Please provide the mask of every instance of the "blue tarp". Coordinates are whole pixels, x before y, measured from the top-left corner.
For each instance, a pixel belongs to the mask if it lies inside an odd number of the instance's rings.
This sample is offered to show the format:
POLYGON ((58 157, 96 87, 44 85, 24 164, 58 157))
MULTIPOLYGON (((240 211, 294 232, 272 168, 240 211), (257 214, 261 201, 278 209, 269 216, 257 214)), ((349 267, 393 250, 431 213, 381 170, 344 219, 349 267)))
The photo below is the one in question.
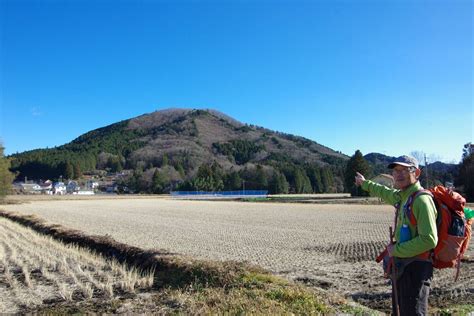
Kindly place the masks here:
POLYGON ((180 197, 184 198, 189 197, 222 197, 226 198, 243 197, 266 197, 269 191, 266 190, 241 190, 237 191, 219 191, 215 192, 209 191, 172 191, 171 194, 172 197, 180 197))

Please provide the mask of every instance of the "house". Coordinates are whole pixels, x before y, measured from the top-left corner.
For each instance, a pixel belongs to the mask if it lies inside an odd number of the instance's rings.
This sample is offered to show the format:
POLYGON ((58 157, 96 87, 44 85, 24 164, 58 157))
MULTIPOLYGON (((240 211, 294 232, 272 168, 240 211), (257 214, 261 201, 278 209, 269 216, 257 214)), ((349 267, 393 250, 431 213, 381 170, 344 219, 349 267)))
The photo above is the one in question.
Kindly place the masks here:
POLYGON ((75 181, 68 181, 68 184, 66 186, 66 192, 70 194, 71 194, 80 190, 80 188, 77 182, 75 181))
POLYGON ((106 193, 114 193, 118 192, 118 185, 115 183, 113 183, 113 184, 106 187, 106 193))
POLYGON ((93 190, 93 191, 97 189, 98 189, 99 185, 99 182, 98 182, 94 180, 87 180, 86 185, 85 183, 85 188, 88 190, 93 190))
POLYGON ((393 178, 391 175, 385 174, 380 174, 370 180, 372 181, 388 187, 391 188, 393 188, 394 182, 393 178))
POLYGON ((64 183, 62 182, 55 182, 53 185, 52 193, 58 195, 62 195, 66 193, 66 187, 64 183))
POLYGON ((41 187, 39 184, 35 183, 20 183, 16 185, 19 188, 20 192, 27 194, 40 194, 41 192, 41 187))
POLYGON ((42 182, 39 184, 41 188, 41 193, 44 194, 52 194, 52 192, 53 184, 51 180, 47 180, 43 182, 42 182))

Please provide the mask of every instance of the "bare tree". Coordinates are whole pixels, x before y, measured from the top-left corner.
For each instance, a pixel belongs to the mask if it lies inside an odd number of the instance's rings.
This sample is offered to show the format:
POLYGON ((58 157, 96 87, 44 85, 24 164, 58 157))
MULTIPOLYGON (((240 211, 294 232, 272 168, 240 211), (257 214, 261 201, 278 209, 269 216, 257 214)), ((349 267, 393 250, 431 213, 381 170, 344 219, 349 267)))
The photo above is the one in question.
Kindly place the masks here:
POLYGON ((412 157, 416 158, 421 165, 424 165, 425 158, 426 154, 422 151, 414 151, 410 152, 410 154, 412 157))

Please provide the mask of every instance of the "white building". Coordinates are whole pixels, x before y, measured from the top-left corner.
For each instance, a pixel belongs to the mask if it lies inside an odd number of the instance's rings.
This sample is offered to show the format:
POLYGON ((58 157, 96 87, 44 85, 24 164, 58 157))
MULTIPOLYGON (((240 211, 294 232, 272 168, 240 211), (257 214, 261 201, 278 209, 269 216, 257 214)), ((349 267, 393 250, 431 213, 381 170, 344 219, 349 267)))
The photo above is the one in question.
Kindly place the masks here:
POLYGON ((96 181, 94 180, 88 180, 85 185, 85 188, 88 190, 93 190, 93 191, 97 189, 98 189, 99 185, 100 184, 96 181))
POLYGON ((53 188, 52 190, 53 194, 60 195, 62 195, 66 193, 66 187, 64 183, 62 182, 56 182, 53 184, 53 188))
POLYGON ((392 176, 387 174, 380 174, 370 180, 372 181, 388 187, 393 188, 394 182, 394 180, 392 176))
POLYGON ((17 187, 20 189, 20 192, 30 194, 37 194, 41 193, 41 187, 39 184, 33 183, 19 183, 17 187))
POLYGON ((53 185, 52 181, 48 180, 45 181, 39 184, 41 188, 41 193, 44 194, 52 194, 53 185))

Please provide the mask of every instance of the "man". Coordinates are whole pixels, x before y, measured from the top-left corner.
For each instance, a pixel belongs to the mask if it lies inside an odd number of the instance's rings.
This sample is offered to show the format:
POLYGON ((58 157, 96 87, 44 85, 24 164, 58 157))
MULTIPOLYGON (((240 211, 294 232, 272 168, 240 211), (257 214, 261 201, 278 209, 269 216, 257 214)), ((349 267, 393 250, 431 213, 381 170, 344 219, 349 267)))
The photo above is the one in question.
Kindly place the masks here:
MULTIPOLYGON (((395 219, 395 230, 394 235, 395 243, 387 245, 388 256, 393 257, 398 271, 397 276, 391 276, 396 278, 397 289, 392 288, 392 292, 397 290, 399 311, 401 316, 412 315, 426 315, 428 311, 428 299, 433 270, 430 254, 437 244, 437 229, 436 222, 437 210, 430 195, 422 194, 415 197, 416 192, 423 189, 418 180, 421 173, 418 162, 415 158, 408 156, 400 156, 387 167, 392 170, 395 190, 365 179, 363 175, 357 173, 355 179, 356 185, 369 192, 371 196, 376 196, 393 205, 397 208, 395 219), (402 226, 405 226, 403 236, 408 235, 408 241, 401 240, 401 235, 402 226), (410 223, 410 211, 416 219, 416 226, 410 223)), ((395 302, 392 300, 394 315, 396 310, 395 302)))

